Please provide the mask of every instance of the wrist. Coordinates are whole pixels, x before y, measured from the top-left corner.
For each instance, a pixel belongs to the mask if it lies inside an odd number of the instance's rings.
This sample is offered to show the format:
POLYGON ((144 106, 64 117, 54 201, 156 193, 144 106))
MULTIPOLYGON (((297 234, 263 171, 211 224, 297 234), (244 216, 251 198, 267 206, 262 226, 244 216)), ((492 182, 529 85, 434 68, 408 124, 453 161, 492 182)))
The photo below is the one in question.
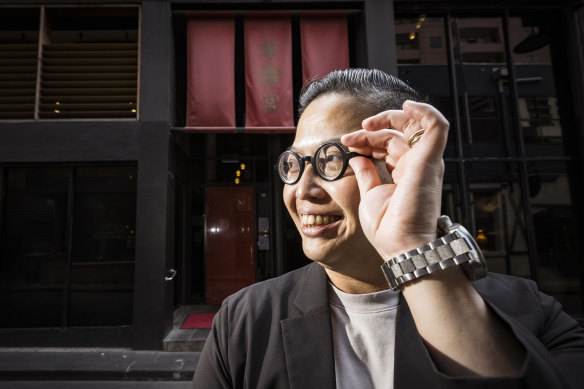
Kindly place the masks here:
MULTIPOLYGON (((471 234, 461 225, 454 223, 446 216, 441 216, 438 220, 438 232, 441 237, 435 240, 404 252, 392 257, 384 262, 381 267, 391 289, 398 290, 405 285, 421 278, 425 278, 434 273, 439 272, 451 267, 461 268, 468 279, 475 280, 486 276, 487 271, 485 261, 481 251, 471 234)), ((416 236, 411 243, 419 241, 420 236, 416 236)))
POLYGON ((400 238, 392 238, 393 242, 391 249, 386 252, 388 254, 382 255, 383 261, 388 261, 400 254, 404 253, 417 248, 425 245, 431 242, 436 240, 439 236, 435 232, 427 234, 420 234, 415 236, 411 236, 400 238))

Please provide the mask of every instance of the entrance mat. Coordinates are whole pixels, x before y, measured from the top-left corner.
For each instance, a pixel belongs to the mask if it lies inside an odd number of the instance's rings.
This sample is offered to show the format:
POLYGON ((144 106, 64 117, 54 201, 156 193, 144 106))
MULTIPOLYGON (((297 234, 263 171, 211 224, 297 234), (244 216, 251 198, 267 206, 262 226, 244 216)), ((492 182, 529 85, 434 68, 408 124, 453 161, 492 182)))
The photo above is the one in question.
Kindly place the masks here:
POLYGON ((180 329, 210 328, 211 328, 213 319, 216 313, 192 313, 187 316, 180 329))

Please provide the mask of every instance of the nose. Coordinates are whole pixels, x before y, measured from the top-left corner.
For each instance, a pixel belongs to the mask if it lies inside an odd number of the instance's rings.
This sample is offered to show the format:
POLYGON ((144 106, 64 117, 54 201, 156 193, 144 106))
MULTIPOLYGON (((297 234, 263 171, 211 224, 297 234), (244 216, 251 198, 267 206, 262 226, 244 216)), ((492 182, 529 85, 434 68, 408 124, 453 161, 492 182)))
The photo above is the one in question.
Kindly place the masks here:
POLYGON ((322 198, 326 197, 326 192, 321 185, 323 181, 314 170, 313 166, 309 162, 305 168, 303 173, 300 179, 296 184, 296 197, 300 199, 318 198, 322 198))

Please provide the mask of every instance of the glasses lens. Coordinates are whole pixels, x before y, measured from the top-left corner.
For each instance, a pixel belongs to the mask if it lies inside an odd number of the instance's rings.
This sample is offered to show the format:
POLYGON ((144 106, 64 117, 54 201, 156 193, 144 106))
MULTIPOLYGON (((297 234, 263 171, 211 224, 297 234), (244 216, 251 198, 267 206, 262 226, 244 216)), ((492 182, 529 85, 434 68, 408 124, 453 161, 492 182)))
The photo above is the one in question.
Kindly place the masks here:
POLYGON ((300 161, 296 155, 289 151, 285 152, 280 156, 278 164, 278 168, 280 176, 285 183, 290 183, 296 181, 300 173, 300 161))
POLYGON ((340 175, 343 169, 344 160, 343 155, 343 151, 339 145, 333 144, 328 145, 323 145, 318 151, 316 157, 317 168, 320 174, 328 179, 335 179, 340 175))

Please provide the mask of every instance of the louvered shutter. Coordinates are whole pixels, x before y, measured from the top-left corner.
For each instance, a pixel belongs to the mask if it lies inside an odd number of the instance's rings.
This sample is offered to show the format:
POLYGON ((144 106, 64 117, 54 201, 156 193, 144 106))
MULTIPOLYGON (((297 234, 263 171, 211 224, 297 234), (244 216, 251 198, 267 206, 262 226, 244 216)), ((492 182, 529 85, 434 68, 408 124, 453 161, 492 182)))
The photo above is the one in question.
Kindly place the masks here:
POLYGON ((138 59, 138 43, 57 43, 44 45, 43 50, 42 70, 40 96, 39 118, 136 118, 136 111, 138 59))
POLYGON ((32 119, 34 115, 35 94, 37 71, 37 56, 38 48, 37 44, 23 43, 4 43, 0 45, 0 119, 32 119))

